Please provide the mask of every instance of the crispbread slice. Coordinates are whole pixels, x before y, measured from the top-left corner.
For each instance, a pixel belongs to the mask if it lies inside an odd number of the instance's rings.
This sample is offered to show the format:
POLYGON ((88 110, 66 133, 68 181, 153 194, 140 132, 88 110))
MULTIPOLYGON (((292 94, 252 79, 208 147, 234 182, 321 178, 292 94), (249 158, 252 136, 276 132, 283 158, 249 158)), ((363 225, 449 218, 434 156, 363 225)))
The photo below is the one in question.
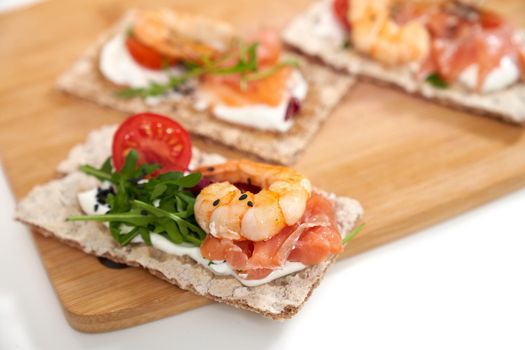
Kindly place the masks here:
POLYGON ((353 78, 339 75, 331 69, 289 52, 285 55, 293 57, 300 62, 303 74, 309 85, 309 92, 291 129, 285 133, 263 131, 225 122, 214 117, 207 111, 199 111, 194 108, 194 97, 185 95, 176 101, 163 101, 154 105, 148 105, 139 97, 127 100, 116 97, 114 93, 123 87, 117 87, 106 80, 100 73, 98 67, 98 57, 101 47, 111 36, 125 28, 134 12, 130 11, 119 24, 105 34, 77 60, 72 67, 59 78, 57 85, 60 90, 96 103, 108 107, 128 113, 136 113, 149 111, 173 117, 192 133, 254 155, 266 160, 286 164, 293 162, 297 156, 307 145, 331 111, 354 82, 353 78))
POLYGON ((438 89, 425 82, 420 82, 416 80, 408 67, 387 67, 375 61, 362 56, 350 49, 343 49, 341 42, 334 42, 325 39, 314 29, 321 16, 327 11, 331 11, 331 0, 323 0, 314 4, 305 12, 296 17, 283 32, 283 38, 286 43, 309 55, 317 57, 330 66, 352 73, 379 83, 399 88, 410 94, 416 95, 433 101, 459 109, 499 118, 512 123, 521 124, 525 122, 525 83, 516 84, 504 90, 486 94, 480 94, 466 91, 459 86, 451 86, 446 89, 438 89))
MULTIPOLYGON (((167 254, 155 248, 140 244, 126 247, 122 247, 115 243, 105 226, 95 222, 66 222, 68 216, 81 214, 76 195, 81 191, 91 189, 97 185, 97 180, 73 169, 80 162, 85 160, 94 165, 99 165, 108 154, 108 146, 115 127, 106 127, 92 133, 86 143, 73 149, 68 160, 60 164, 60 172, 69 173, 62 178, 34 188, 27 197, 19 203, 16 213, 17 219, 35 228, 44 235, 52 237, 92 255, 101 256, 133 266, 143 267, 153 274, 181 288, 209 298, 241 308, 253 311, 274 319, 284 319, 292 317, 306 301, 328 268, 334 262, 335 256, 320 264, 256 287, 245 287, 233 277, 215 275, 191 259, 167 254)), ((349 232, 362 214, 362 209, 358 202, 352 199, 321 192, 335 203, 338 225, 341 232, 349 232)), ((216 164, 225 160, 221 156, 202 153, 196 149, 194 153, 193 166, 216 164)))

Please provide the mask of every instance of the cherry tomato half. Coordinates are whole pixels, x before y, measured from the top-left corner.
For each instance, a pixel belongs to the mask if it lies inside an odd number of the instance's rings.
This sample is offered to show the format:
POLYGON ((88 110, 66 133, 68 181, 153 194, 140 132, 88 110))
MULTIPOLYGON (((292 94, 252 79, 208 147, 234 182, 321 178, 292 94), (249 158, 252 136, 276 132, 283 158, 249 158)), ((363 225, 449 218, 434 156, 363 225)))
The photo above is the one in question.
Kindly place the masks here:
POLYGON ((114 135, 112 149, 112 157, 114 165, 117 170, 121 169, 124 163, 126 156, 132 148, 138 153, 139 160, 139 164, 147 163, 158 164, 161 166, 157 173, 163 173, 171 171, 183 171, 187 170, 192 154, 192 149, 190 136, 184 128, 175 121, 167 117, 150 113, 142 113, 130 117, 123 123, 120 126, 114 135))
POLYGON ((333 3, 333 10, 336 18, 346 31, 350 31, 351 29, 351 25, 349 21, 348 14, 349 12, 350 0, 334 0, 333 3))
POLYGON ((126 42, 126 46, 133 59, 139 64, 145 67, 150 69, 159 70, 163 68, 166 63, 170 65, 176 63, 174 60, 170 60, 164 57, 158 52, 142 43, 136 38, 132 35, 128 35, 126 42))

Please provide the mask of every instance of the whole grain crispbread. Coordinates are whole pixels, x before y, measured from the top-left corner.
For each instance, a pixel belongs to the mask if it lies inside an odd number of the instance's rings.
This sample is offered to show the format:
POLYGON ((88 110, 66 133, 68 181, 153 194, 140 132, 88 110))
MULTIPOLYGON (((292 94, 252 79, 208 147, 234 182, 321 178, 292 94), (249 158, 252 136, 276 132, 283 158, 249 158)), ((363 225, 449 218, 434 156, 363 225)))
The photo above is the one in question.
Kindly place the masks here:
POLYGON ((490 93, 482 94, 467 91, 458 85, 452 85, 445 89, 439 89, 423 81, 419 81, 415 79, 409 67, 387 67, 373 60, 360 55, 352 49, 343 49, 342 43, 325 39, 315 28, 327 11, 331 11, 331 0, 322 0, 312 5, 307 11, 297 16, 285 29, 283 33, 283 38, 285 42, 302 52, 311 56, 316 57, 332 67, 381 84, 398 88, 410 94, 461 110, 499 118, 505 121, 517 124, 525 124, 525 83, 518 83, 503 90, 490 93))
POLYGON ((341 99, 355 80, 348 76, 342 76, 331 69, 293 53, 286 51, 285 56, 292 57, 300 62, 300 68, 309 85, 308 95, 303 103, 291 129, 284 133, 258 130, 226 122, 212 116, 210 112, 196 109, 194 95, 182 96, 176 100, 166 100, 149 105, 141 98, 123 99, 115 96, 115 92, 123 88, 114 85, 106 80, 99 71, 98 64, 99 52, 106 41, 118 32, 125 30, 134 12, 130 10, 115 27, 102 35, 97 42, 84 53, 57 81, 57 87, 65 92, 113 109, 132 114, 148 111, 170 116, 177 120, 189 131, 194 134, 269 161, 286 164, 292 163, 298 155, 308 144, 330 112, 341 99))
MULTIPOLYGON (((167 254, 153 247, 141 244, 123 247, 116 244, 105 226, 95 222, 66 222, 68 216, 82 214, 77 199, 77 193, 93 188, 97 185, 97 180, 75 170, 80 162, 99 166, 109 154, 109 147, 115 126, 103 128, 92 133, 85 144, 75 147, 71 152, 69 158, 59 166, 59 171, 67 175, 62 178, 34 188, 18 205, 16 215, 18 220, 35 228, 44 235, 52 237, 92 255, 105 257, 114 261, 147 269, 151 273, 179 287, 214 300, 259 313, 273 319, 284 319, 292 317, 306 301, 329 267, 334 262, 335 256, 322 263, 257 287, 245 287, 233 277, 215 275, 191 259, 167 254)), ((358 202, 352 199, 320 192, 334 202, 340 232, 349 232, 362 214, 362 209, 358 202)), ((195 148, 192 166, 216 164, 225 161, 221 156, 203 153, 195 148)))

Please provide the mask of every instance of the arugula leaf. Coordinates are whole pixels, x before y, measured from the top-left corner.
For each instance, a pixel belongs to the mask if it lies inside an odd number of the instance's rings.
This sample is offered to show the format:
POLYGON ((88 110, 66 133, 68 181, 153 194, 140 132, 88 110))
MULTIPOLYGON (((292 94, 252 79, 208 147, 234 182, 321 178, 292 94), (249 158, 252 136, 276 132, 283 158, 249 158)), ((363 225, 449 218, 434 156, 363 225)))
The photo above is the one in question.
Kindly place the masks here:
POLYGON ((113 168, 112 165, 111 158, 108 157, 104 163, 103 164, 100 170, 101 171, 107 174, 111 174, 113 168))
POLYGON ((139 228, 139 232, 140 234, 142 239, 145 243, 146 244, 150 246, 152 245, 151 239, 149 231, 145 229, 142 227, 139 228))
POLYGON ((132 26, 128 26, 126 29, 125 33, 126 37, 129 37, 133 35, 133 28, 132 26))
POLYGON ((109 223, 110 233, 116 242, 124 246, 128 244, 139 235, 146 244, 151 245, 150 232, 160 234, 175 244, 188 243, 199 247, 206 235, 196 222, 194 215, 195 196, 188 190, 200 182, 201 173, 193 173, 185 175, 181 172, 170 172, 153 176, 160 166, 153 164, 143 164, 138 166, 138 153, 132 149, 127 155, 123 166, 119 172, 113 169, 110 157, 106 160, 100 169, 87 165, 81 166, 80 170, 102 181, 110 181, 115 192, 107 195, 106 201, 110 208, 109 213, 102 215, 82 215, 69 217, 68 221, 92 221, 109 223))
POLYGON ((171 241, 175 243, 176 244, 180 244, 184 242, 184 239, 178 227, 175 222, 168 219, 164 219, 163 221, 162 219, 162 225, 163 229, 167 232, 167 234, 171 241))
POLYGON ((353 229, 350 233, 348 233, 342 241, 342 245, 344 245, 346 244, 352 239, 361 231, 364 226, 364 224, 361 224, 353 229))
POLYGON ((347 49, 352 48, 352 44, 350 40, 348 39, 346 39, 342 42, 341 47, 343 49, 347 49))
POLYGON ((136 168, 136 166, 138 159, 138 154, 133 148, 128 154, 125 159, 124 165, 121 169, 119 174, 121 178, 126 177, 131 177, 131 176, 136 168))
POLYGON ((146 226, 153 220, 145 216, 129 212, 125 213, 111 214, 112 213, 97 215, 86 215, 72 216, 68 217, 68 221, 87 221, 110 222, 115 222, 127 224, 137 226, 146 226))
POLYGON ((122 89, 115 92, 114 95, 119 98, 128 99, 138 96, 146 97, 150 94, 148 94, 148 89, 146 88, 125 88, 127 89, 122 89))
POLYGON ((176 184, 184 188, 191 188, 197 185, 201 179, 201 174, 199 173, 192 173, 188 175, 177 179, 173 181, 176 184))
POLYGON ((426 82, 428 83, 436 88, 440 89, 444 89, 448 88, 448 83, 437 73, 433 73, 428 76, 427 75, 426 82))
POLYGON ((167 189, 167 185, 163 183, 160 183, 155 186, 150 196, 152 200, 157 198, 161 196, 167 189))
POLYGON ((134 238, 140 234, 140 227, 135 227, 128 233, 120 236, 120 239, 119 243, 124 246, 130 243, 134 238))
POLYGON ((111 181, 111 173, 106 171, 105 172, 104 165, 101 169, 97 169, 89 165, 82 165, 79 170, 89 175, 93 176, 102 181, 106 180, 107 181, 111 181))
POLYGON ((245 77, 248 81, 264 79, 272 75, 281 69, 288 66, 299 67, 299 62, 296 60, 287 60, 279 63, 265 70, 259 71, 255 73, 249 75, 245 77))

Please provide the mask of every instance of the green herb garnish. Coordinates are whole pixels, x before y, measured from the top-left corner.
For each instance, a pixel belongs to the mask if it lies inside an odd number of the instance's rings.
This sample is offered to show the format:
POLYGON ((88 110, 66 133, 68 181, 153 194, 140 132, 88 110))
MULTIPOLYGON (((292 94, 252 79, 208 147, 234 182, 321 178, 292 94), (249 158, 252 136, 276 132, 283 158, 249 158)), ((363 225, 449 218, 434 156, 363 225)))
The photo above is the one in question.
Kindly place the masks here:
POLYGON ((289 60, 283 61, 270 68, 263 70, 258 70, 257 63, 257 50, 258 42, 247 46, 241 42, 239 45, 239 57, 236 63, 230 66, 224 66, 223 63, 228 57, 226 56, 220 59, 213 61, 206 57, 201 58, 202 63, 198 64, 194 62, 185 62, 185 72, 179 75, 173 75, 169 77, 169 81, 165 84, 153 83, 145 87, 123 89, 116 92, 116 96, 122 98, 132 98, 137 96, 144 97, 152 97, 164 95, 170 91, 177 90, 188 81, 192 79, 198 78, 206 74, 211 75, 222 75, 241 74, 240 85, 244 90, 247 86, 248 82, 265 78, 273 74, 278 70, 286 66, 298 66, 298 62, 294 60, 289 60))
POLYGON ((433 73, 429 75, 428 75, 426 79, 426 82, 430 84, 436 88, 440 89, 444 89, 448 88, 448 83, 437 73, 433 73))
POLYGON ((89 221, 108 222, 111 233, 116 242, 123 246, 127 245, 136 237, 140 235, 146 244, 151 245, 150 232, 159 234, 176 244, 187 243, 199 247, 206 234, 195 222, 194 211, 195 196, 188 190, 198 184, 201 178, 201 173, 192 173, 184 176, 182 172, 170 172, 154 176, 155 171, 159 169, 159 165, 145 164, 137 166, 138 156, 136 150, 131 150, 126 157, 124 165, 120 171, 113 169, 109 157, 99 169, 86 165, 79 167, 81 171, 102 181, 110 181, 116 193, 109 193, 106 200, 111 210, 105 215, 85 215, 68 217, 68 221, 89 221))
POLYGON ((346 244, 352 239, 361 231, 364 226, 364 224, 361 224, 353 229, 350 233, 348 233, 342 241, 342 245, 344 245, 346 244))
POLYGON ((128 26, 126 29, 125 34, 126 37, 128 38, 133 35, 133 28, 132 26, 128 26))
POLYGON ((349 39, 346 39, 342 42, 341 47, 343 49, 348 49, 352 47, 352 45, 349 39))

